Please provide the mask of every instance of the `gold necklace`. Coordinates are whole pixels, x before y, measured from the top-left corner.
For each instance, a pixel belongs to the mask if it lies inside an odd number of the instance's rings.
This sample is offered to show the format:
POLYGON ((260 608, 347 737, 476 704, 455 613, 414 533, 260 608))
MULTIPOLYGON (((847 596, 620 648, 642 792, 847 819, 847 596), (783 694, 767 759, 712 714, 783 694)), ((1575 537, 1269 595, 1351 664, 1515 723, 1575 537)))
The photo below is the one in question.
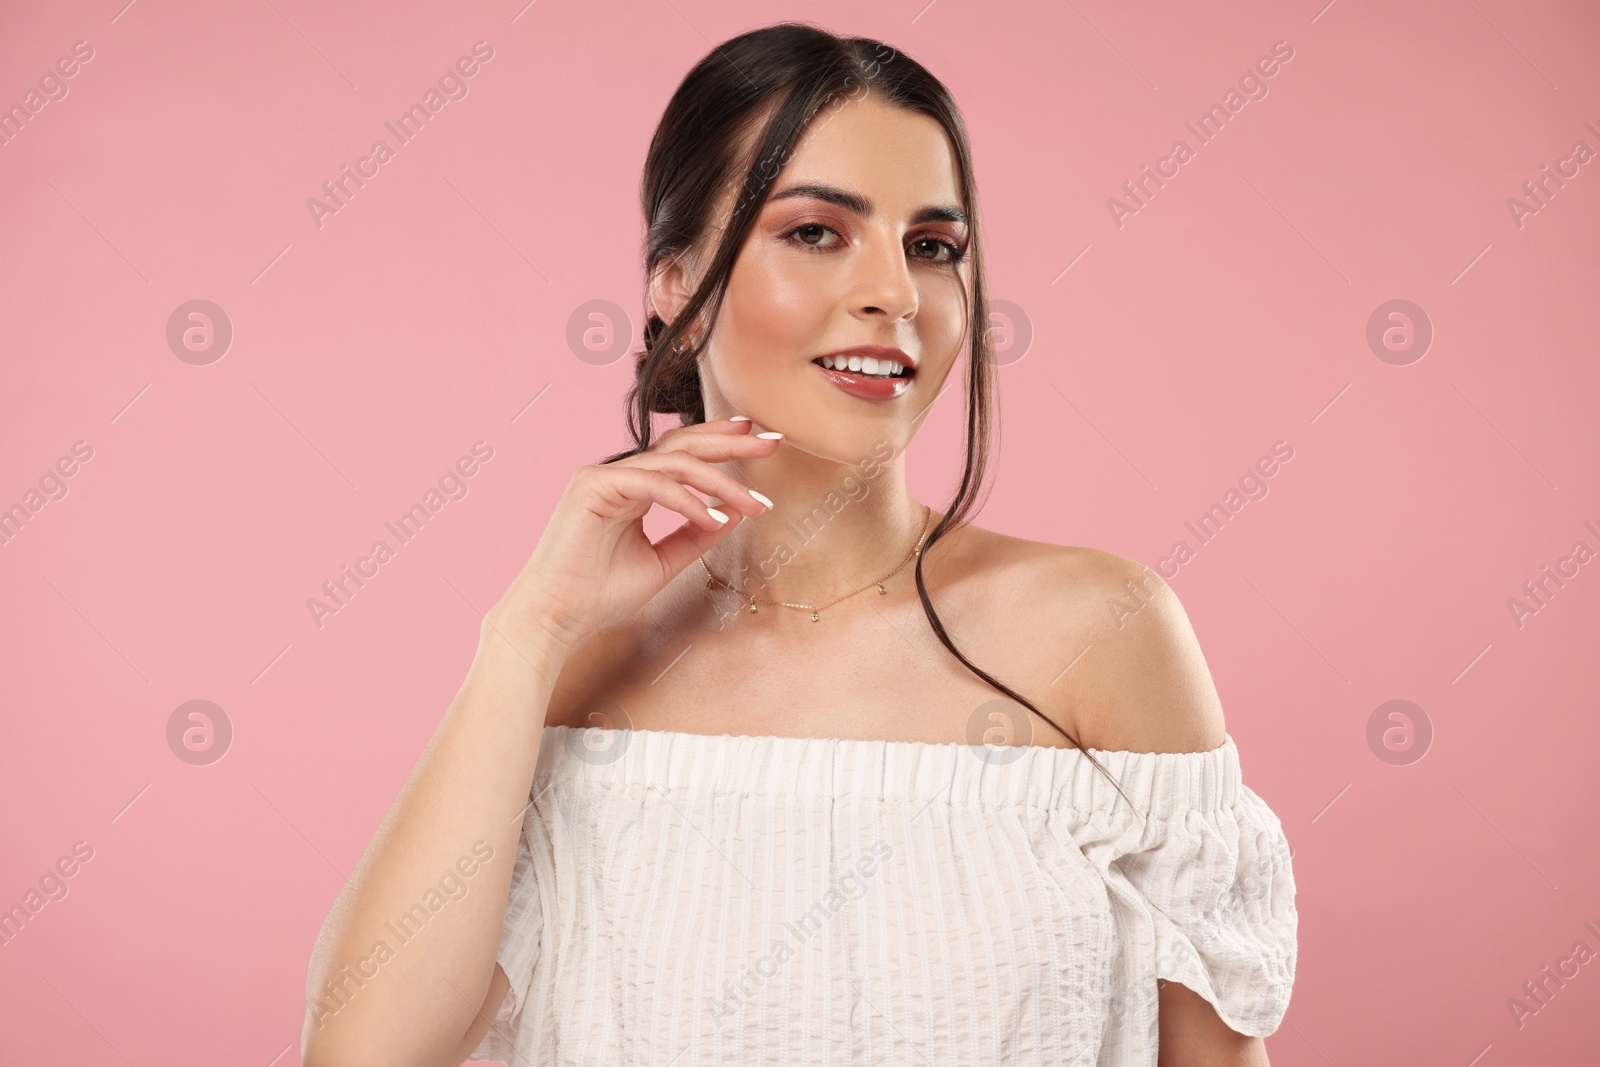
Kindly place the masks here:
MULTIPOLYGON (((821 610, 866 590, 875 584, 880 594, 888 593, 882 584, 896 574, 921 553, 931 521, 931 507, 925 506, 925 520, 921 535, 910 553, 895 569, 876 581, 821 605, 794 604, 749 596, 748 612, 757 612, 757 602, 811 611, 811 621, 818 622, 821 610)), ((710 591, 715 583, 737 593, 737 589, 712 575, 702 555, 699 559, 707 575, 706 589, 710 591)))

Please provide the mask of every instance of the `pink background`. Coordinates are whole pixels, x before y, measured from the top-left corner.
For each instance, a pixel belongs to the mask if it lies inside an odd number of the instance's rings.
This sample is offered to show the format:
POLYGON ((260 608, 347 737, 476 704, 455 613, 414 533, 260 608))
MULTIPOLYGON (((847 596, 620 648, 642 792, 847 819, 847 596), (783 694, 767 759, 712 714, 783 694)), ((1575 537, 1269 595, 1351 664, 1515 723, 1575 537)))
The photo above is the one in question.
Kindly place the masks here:
MULTIPOLYGON (((463 677, 485 610, 525 560, 572 469, 626 446, 620 407, 631 365, 580 360, 566 341, 569 317, 586 301, 611 300, 640 326, 638 179, 648 137, 677 81, 718 40, 787 17, 887 40, 947 81, 973 135, 994 297, 1015 304, 1034 336, 1002 370, 1004 448, 981 524, 1027 538, 1104 547, 1152 565, 1280 439, 1294 456, 1172 580, 1207 652, 1250 783, 1279 813, 1295 853, 1302 942, 1293 1004, 1269 1047, 1274 1065, 1573 1064, 1596 1061, 1600 960, 1588 964, 1519 1028, 1506 1003, 1600 924, 1593 649, 1600 615, 1600 562, 1590 562, 1519 628, 1506 603, 1581 540, 1600 550, 1594 310, 1600 161, 1589 163, 1520 227, 1506 203, 1581 142, 1600 152, 1599 18, 1582 3, 1237 3, 1206 12, 1193 5, 882 3, 570 5, 190 4, 40 4, 0 36, 0 104, 10 106, 81 39, 94 55, 1 151, 0 508, 19 503, 80 439, 94 454, 0 551, 5 653, 0 908, 13 905, 79 840, 94 856, 0 953, 0 1060, 18 1064, 295 1063, 308 954, 326 910, 463 677), (422 533, 319 629, 305 605, 481 439, 494 453, 422 533), (305 203, 370 145, 479 39, 494 57, 341 211, 316 226, 305 203), (1134 178, 1281 39, 1295 52, 1253 100, 1120 229, 1106 206, 1134 178), (195 767, 168 748, 167 720, 194 698, 220 705, 234 731, 225 759, 195 767), (168 347, 167 319, 195 298, 217 303, 235 330, 222 359, 194 366, 168 347), (1429 350, 1381 361, 1367 342, 1368 318, 1396 298, 1418 304, 1435 331, 1429 350), (1393 698, 1415 702, 1434 736, 1387 763, 1367 741, 1373 711, 1393 698)), ((948 391, 909 456, 913 492, 943 504, 957 474, 961 395, 948 391)))

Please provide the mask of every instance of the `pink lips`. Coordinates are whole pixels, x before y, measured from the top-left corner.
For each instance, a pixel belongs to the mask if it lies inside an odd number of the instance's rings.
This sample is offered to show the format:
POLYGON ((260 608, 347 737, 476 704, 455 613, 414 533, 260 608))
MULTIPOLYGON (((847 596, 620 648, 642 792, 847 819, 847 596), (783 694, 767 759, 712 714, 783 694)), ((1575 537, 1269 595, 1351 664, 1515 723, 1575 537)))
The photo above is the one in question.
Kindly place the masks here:
POLYGON ((813 363, 820 373, 831 382, 845 392, 863 399, 880 401, 894 399, 907 392, 911 383, 910 376, 881 379, 873 378, 852 372, 829 369, 818 363, 813 363))
POLYGON ((828 369, 816 360, 812 362, 830 382, 851 395, 870 400, 890 400, 904 395, 909 389, 911 379, 914 375, 916 361, 903 349, 875 344, 862 344, 827 354, 836 362, 854 356, 901 364, 906 368, 905 373, 896 377, 877 378, 845 369, 828 369))

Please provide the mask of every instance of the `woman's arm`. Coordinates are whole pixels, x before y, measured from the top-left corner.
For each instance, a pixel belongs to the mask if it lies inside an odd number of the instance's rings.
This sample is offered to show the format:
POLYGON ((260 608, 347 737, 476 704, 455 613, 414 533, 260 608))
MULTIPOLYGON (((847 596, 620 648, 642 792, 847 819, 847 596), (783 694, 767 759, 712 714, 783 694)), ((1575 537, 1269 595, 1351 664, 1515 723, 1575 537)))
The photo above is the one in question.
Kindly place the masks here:
MULTIPOLYGON (((1227 738, 1223 708, 1189 617, 1169 585, 1147 567, 1111 553, 1094 553, 1091 565, 1074 572, 1072 587, 1084 590, 1073 632, 1082 634, 1089 649, 1072 671, 1073 719, 1079 742, 1093 748, 1150 752, 1196 752, 1216 748, 1227 738)), ((1159 1067, 1270 1067, 1263 1039, 1242 1035, 1226 1025, 1207 1001, 1182 983, 1158 981, 1159 1067)))
POLYGON ((481 627, 479 647, 468 676, 325 921, 313 953, 302 1047, 304 1067, 456 1067, 488 1026, 479 1009, 492 1011, 507 988, 496 962, 520 834, 555 681, 581 639, 631 617, 681 571, 744 520, 769 508, 736 478, 712 464, 773 455, 780 437, 751 436, 752 422, 730 419, 667 430, 650 448, 612 463, 580 467, 573 475, 531 557, 481 627), (657 543, 645 536, 642 519, 654 504, 679 513, 688 521, 657 543), (732 514, 713 510, 689 488, 720 498, 732 514))
POLYGON ((553 685, 571 649, 571 641, 536 609, 505 600, 484 620, 478 649, 466 679, 328 915, 316 944, 309 973, 302 1051, 304 1067, 456 1067, 488 1024, 478 1016, 496 988, 503 998, 507 983, 495 960, 517 847, 553 685))
POLYGON ((1180 983, 1159 980, 1159 1044, 1158 1067, 1270 1067, 1263 1038, 1240 1035, 1223 1023, 1212 1006, 1196 993, 1180 983))

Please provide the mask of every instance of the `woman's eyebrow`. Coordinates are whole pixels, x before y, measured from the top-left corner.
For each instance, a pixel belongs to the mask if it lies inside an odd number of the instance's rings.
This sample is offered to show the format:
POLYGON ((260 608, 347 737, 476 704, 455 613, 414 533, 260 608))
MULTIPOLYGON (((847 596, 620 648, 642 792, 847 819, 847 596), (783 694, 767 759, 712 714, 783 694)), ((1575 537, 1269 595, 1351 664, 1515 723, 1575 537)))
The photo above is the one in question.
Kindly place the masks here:
MULTIPOLYGON (((768 202, 800 197, 820 199, 840 206, 863 218, 870 218, 876 210, 872 201, 864 196, 821 183, 801 183, 772 194, 768 202)), ((954 206, 936 205, 919 209, 910 220, 912 224, 939 221, 968 225, 970 220, 965 213, 954 206)))

